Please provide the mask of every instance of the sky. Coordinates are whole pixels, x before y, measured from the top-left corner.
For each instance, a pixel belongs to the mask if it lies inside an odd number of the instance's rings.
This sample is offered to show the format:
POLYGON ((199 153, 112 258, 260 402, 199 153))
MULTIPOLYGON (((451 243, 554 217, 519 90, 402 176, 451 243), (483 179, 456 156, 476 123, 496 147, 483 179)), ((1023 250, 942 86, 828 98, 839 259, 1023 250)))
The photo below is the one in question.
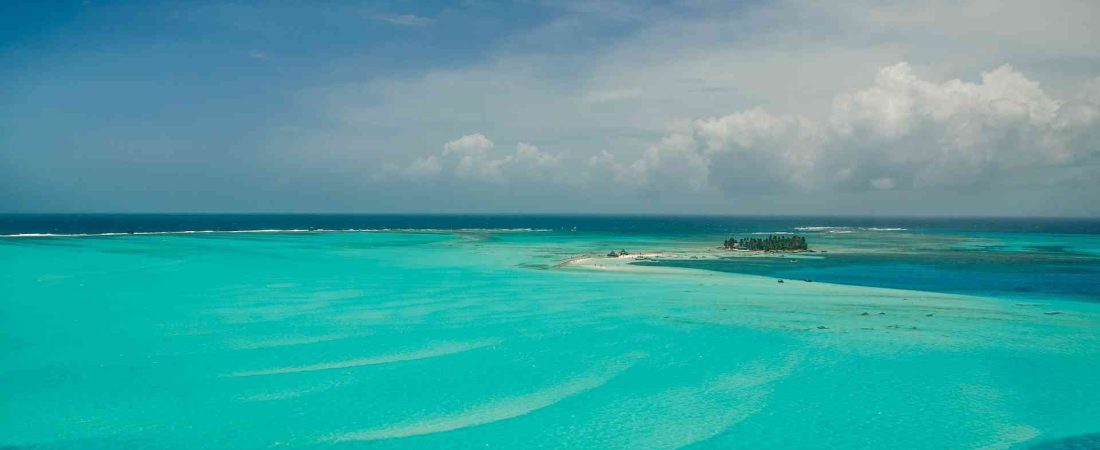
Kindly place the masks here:
POLYGON ((51 1, 0 1, 0 212, 259 212, 785 214, 1100 217, 1100 26, 1100 2, 1071 0, 847 1, 453 1, 51 1))

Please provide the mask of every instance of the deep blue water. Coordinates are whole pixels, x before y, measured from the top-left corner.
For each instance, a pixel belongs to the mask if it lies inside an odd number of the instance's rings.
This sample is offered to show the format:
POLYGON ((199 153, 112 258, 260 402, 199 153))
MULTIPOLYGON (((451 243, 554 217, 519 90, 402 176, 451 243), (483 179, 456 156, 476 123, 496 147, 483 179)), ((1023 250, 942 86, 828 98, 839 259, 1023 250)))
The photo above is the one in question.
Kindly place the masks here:
POLYGON ((879 287, 1023 299, 1052 297, 1076 300, 1100 302, 1100 261, 1096 258, 1075 258, 1073 262, 1055 257, 1033 258, 1025 263, 1014 257, 992 258, 987 255, 957 255, 953 258, 936 259, 927 255, 892 254, 888 255, 834 255, 821 259, 801 259, 792 265, 788 260, 772 258, 744 258, 697 261, 674 260, 638 263, 644 265, 684 267, 725 272, 761 275, 784 279, 879 287))
POLYGON ((799 216, 772 217, 750 216, 623 216, 561 215, 391 215, 366 214, 0 214, 0 235, 34 233, 77 234, 206 230, 309 229, 404 229, 525 228, 591 232, 631 233, 710 234, 780 230, 811 226, 820 227, 902 228, 915 232, 997 232, 1083 234, 1100 234, 1100 219, 1026 218, 950 218, 799 216))

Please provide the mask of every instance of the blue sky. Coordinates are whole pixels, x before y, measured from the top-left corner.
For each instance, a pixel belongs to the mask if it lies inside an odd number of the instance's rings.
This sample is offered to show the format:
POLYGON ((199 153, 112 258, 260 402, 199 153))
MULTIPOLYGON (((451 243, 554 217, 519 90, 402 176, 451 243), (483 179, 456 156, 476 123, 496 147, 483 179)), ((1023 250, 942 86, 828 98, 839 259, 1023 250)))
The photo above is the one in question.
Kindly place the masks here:
POLYGON ((793 0, 738 2, 294 2, 3 2, 0 6, 0 211, 594 212, 796 214, 1100 215, 1100 188, 1100 36, 1090 22, 1100 10, 1094 2, 849 2, 828 6, 793 0))

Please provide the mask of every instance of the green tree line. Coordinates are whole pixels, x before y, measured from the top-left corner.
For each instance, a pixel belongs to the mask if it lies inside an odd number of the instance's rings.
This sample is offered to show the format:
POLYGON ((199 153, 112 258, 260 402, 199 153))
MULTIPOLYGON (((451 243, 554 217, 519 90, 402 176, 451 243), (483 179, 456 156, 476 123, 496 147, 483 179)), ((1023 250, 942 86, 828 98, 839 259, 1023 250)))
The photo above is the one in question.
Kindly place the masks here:
POLYGON ((724 241, 723 246, 726 249, 732 249, 762 251, 780 251, 807 250, 808 248, 805 237, 796 235, 790 236, 771 235, 765 238, 745 238, 739 239, 731 238, 724 241))

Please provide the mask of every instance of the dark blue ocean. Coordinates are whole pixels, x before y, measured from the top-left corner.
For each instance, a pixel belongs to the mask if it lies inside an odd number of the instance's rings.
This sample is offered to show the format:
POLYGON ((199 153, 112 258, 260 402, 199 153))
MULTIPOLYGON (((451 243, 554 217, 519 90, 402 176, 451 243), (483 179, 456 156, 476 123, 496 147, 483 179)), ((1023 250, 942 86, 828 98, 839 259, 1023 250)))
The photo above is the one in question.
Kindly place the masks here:
POLYGON ((519 215, 343 214, 0 214, 0 235, 29 233, 82 234, 122 232, 158 232, 200 230, 329 229, 336 230, 359 229, 497 229, 524 228, 568 231, 625 233, 712 234, 749 232, 764 230, 786 230, 803 227, 903 228, 915 232, 981 232, 1071 234, 1100 234, 1100 219, 1048 218, 952 218, 797 216, 770 217, 766 216, 679 216, 519 215))

